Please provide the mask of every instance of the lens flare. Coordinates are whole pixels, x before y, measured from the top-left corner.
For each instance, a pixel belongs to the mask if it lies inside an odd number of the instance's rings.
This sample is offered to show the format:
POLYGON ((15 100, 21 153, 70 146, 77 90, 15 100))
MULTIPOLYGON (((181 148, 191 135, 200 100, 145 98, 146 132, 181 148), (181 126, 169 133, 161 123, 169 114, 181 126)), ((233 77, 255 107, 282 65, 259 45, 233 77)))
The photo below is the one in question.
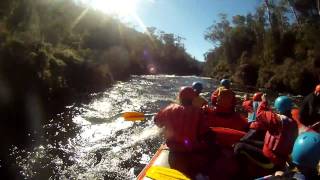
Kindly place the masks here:
POLYGON ((155 65, 151 64, 150 65, 149 64, 147 68, 149 73, 152 74, 156 74, 157 73, 157 69, 155 65))
POLYGON ((128 16, 135 13, 138 1, 139 0, 92 0, 90 4, 95 8, 96 8, 104 12, 109 14, 113 14, 121 16, 128 16))

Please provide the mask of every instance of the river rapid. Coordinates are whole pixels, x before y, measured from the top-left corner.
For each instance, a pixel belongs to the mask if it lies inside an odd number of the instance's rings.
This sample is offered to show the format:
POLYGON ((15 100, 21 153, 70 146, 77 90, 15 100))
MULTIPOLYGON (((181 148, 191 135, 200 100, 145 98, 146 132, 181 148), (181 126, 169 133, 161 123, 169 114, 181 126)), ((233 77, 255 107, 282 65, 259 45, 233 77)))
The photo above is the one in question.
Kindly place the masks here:
MULTIPOLYGON (((66 107, 66 111, 58 115, 47 123, 38 134, 39 139, 34 140, 35 146, 28 149, 23 149, 16 147, 12 147, 10 156, 14 159, 16 165, 20 173, 27 179, 134 179, 148 162, 158 148, 164 141, 159 130, 153 123, 151 114, 155 113, 161 108, 176 100, 178 92, 180 86, 185 86, 190 85, 195 81, 201 81, 204 85, 203 96, 209 99, 211 93, 216 87, 218 83, 214 80, 209 78, 192 76, 147 75, 145 76, 133 76, 129 81, 123 82, 118 82, 112 87, 101 93, 91 95, 89 102, 83 103, 79 103, 66 107), (135 111, 150 114, 145 121, 135 122, 124 121, 121 117, 121 113, 129 111, 135 111)), ((241 90, 234 88, 238 97, 243 95, 249 89, 241 90)))

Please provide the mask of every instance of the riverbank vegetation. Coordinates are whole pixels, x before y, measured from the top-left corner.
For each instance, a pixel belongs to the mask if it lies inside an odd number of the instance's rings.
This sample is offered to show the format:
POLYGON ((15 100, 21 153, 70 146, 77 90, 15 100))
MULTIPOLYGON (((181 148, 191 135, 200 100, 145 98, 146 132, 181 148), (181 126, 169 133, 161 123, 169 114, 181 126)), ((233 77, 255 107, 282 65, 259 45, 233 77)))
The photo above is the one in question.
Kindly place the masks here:
POLYGON ((63 93, 68 95, 79 92, 94 92, 101 91, 114 81, 128 78, 132 74, 168 73, 181 75, 188 74, 199 74, 198 63, 186 53, 180 37, 173 34, 157 31, 154 27, 143 33, 139 32, 125 25, 115 18, 89 8, 83 5, 77 4, 71 0, 7 0, 1 1, 0 8, 1 17, 0 26, 0 37, 1 73, 2 81, 14 90, 29 87, 40 90, 41 94, 48 97, 63 93))
POLYGON ((221 78, 226 76, 231 78, 236 82, 246 85, 269 88, 276 91, 289 92, 296 94, 306 94, 311 92, 316 84, 320 82, 320 18, 319 11, 316 0, 300 0, 290 1, 284 0, 272 1, 260 1, 264 3, 253 12, 246 15, 237 15, 229 19, 226 14, 220 14, 220 21, 209 27, 204 37, 214 44, 216 48, 206 53, 206 61, 204 67, 204 74, 213 77, 221 78))
MULTIPOLYGON (((186 52, 181 37, 152 28, 148 28, 145 32, 139 32, 123 23, 115 17, 109 16, 72 0, 1 0, 0 5, 0 115, 2 121, 0 131, 1 142, 0 155, 2 171, 6 172, 10 166, 4 164, 13 162, 8 154, 10 145, 22 145, 33 146, 36 139, 40 138, 39 132, 43 131, 43 126, 48 124, 50 120, 68 104, 76 102, 91 93, 100 92, 119 80, 125 80, 132 75, 164 73, 182 75, 200 74, 199 63, 186 52)), ((72 117, 60 121, 69 129, 72 117)), ((42 137, 44 140, 51 137, 42 137)), ((50 133, 43 135, 50 136, 50 133)))

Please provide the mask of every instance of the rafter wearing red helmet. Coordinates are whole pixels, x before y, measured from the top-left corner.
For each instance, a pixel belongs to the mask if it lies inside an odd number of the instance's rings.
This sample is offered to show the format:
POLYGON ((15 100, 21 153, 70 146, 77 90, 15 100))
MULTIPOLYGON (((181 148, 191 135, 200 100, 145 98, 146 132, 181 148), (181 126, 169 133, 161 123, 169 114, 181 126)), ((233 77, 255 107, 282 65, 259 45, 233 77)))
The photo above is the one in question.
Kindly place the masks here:
POLYGON ((196 163, 200 161, 194 161, 192 160, 201 157, 207 161, 207 144, 203 141, 200 140, 200 135, 201 136, 209 130, 204 120, 201 108, 196 107, 191 104, 196 95, 195 91, 190 87, 181 87, 179 94, 179 100, 180 104, 172 104, 159 111, 156 115, 154 119, 155 124, 159 127, 164 129, 164 134, 166 141, 166 143, 170 150, 169 157, 169 163, 171 167, 180 171, 188 175, 189 177, 194 178, 197 171, 205 164, 205 162, 198 164, 196 163))

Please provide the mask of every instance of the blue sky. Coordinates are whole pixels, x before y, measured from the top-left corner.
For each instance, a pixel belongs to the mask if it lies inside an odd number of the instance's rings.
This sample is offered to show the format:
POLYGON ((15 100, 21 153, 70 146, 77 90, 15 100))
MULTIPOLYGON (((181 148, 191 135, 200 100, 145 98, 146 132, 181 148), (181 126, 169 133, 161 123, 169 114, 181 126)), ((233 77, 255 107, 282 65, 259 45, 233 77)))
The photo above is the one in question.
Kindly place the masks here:
MULTIPOLYGON (((261 0, 121 0, 124 1, 136 1, 135 13, 139 16, 141 20, 145 25, 147 27, 153 26, 168 33, 173 33, 185 38, 184 42, 187 52, 201 61, 204 61, 203 54, 209 50, 215 47, 204 39, 204 33, 208 27, 212 25, 218 18, 218 13, 227 13, 229 18, 238 14, 244 15, 249 12, 253 12, 258 5, 264 2, 261 0)), ((128 15, 123 18, 123 21, 135 26, 136 30, 143 31, 143 29, 135 19, 128 15)), ((98 0, 90 0, 94 2, 98 0)))

